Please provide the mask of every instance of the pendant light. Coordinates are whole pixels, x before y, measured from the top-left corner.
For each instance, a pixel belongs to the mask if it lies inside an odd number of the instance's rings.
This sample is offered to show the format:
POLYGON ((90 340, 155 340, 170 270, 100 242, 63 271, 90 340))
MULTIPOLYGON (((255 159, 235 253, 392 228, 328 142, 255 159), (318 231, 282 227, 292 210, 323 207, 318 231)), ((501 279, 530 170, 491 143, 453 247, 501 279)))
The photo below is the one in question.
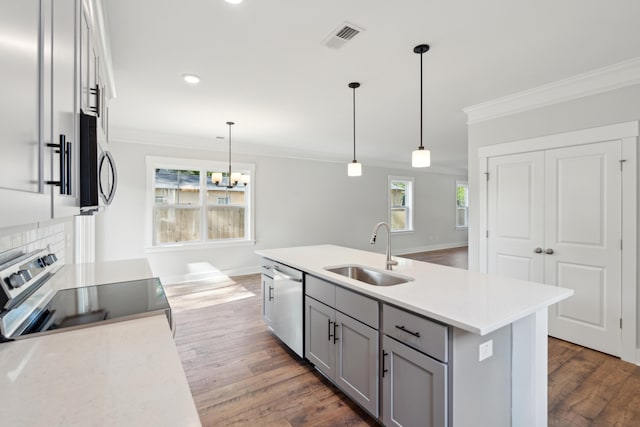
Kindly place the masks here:
POLYGON ((362 165, 356 159, 356 139, 355 116, 355 89, 359 87, 361 83, 353 82, 348 84, 349 88, 353 89, 353 158, 352 162, 348 164, 348 176, 362 176, 362 165))
POLYGON ((223 186, 229 188, 233 188, 239 184, 248 185, 250 179, 249 175, 238 172, 232 172, 231 161, 231 128, 235 123, 230 121, 225 123, 229 126, 229 159, 227 181, 226 185, 222 184, 223 174, 220 172, 216 172, 212 173, 211 180, 216 186, 223 186))
POLYGON ((417 150, 412 151, 412 167, 430 167, 430 151, 424 149, 423 142, 423 54, 429 50, 429 45, 425 44, 422 44, 415 47, 413 51, 417 54, 420 54, 420 144, 417 150))

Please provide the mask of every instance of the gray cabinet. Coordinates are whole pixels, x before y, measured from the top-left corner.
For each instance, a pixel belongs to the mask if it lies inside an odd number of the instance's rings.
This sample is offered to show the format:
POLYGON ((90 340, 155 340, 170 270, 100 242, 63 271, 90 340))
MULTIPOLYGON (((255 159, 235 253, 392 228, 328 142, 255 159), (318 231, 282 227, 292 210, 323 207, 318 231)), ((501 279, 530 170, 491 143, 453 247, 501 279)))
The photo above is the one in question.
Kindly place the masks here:
POLYGON ((336 352, 334 339, 335 335, 335 311, 334 309, 307 296, 305 299, 305 357, 329 378, 334 378, 335 362, 335 354, 336 352))
POLYGON ((312 276, 307 276, 307 295, 305 299, 305 357, 355 401, 377 418, 379 412, 378 399, 378 365, 379 331, 360 321, 362 315, 367 322, 377 325, 378 305, 376 301, 312 276), (313 297, 321 299, 322 303, 313 297))
POLYGON ((269 328, 273 329, 274 292, 273 284, 273 261, 264 258, 261 263, 262 297, 262 318, 269 328))
POLYGON ((379 387, 378 378, 378 360, 379 332, 372 328, 336 310, 335 317, 337 339, 336 344, 336 365, 333 378, 337 385, 357 402, 375 416, 378 417, 378 391, 379 387))
POLYGON ((382 371, 383 393, 382 420, 386 426, 423 427, 443 427, 447 425, 447 366, 387 336, 383 336, 383 352, 382 371))
POLYGON ((263 320, 278 338, 300 357, 304 357, 303 344, 303 313, 304 297, 303 292, 304 280, 302 272, 287 266, 267 259, 262 259, 262 310, 263 320))
POLYGON ((262 292, 263 298, 262 311, 262 315, 263 319, 268 326, 272 328, 273 320, 273 309, 274 305, 273 292, 274 291, 273 284, 273 278, 265 274, 262 274, 262 292))
POLYGON ((434 426, 443 427, 447 426, 449 397, 447 372, 450 368, 447 364, 450 358, 450 327, 387 304, 383 304, 382 309, 383 314, 382 377, 383 386, 382 397, 382 419, 386 426, 414 426, 427 427, 434 426))

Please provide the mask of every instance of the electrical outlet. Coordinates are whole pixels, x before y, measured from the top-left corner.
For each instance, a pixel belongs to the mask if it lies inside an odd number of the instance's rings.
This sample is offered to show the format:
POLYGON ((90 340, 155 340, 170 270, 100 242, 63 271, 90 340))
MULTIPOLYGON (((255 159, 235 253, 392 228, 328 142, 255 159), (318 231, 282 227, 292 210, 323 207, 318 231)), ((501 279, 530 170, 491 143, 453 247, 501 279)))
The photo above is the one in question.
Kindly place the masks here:
POLYGON ((492 356, 493 354, 493 342, 494 341, 490 340, 486 342, 479 345, 479 360, 480 362, 492 356))

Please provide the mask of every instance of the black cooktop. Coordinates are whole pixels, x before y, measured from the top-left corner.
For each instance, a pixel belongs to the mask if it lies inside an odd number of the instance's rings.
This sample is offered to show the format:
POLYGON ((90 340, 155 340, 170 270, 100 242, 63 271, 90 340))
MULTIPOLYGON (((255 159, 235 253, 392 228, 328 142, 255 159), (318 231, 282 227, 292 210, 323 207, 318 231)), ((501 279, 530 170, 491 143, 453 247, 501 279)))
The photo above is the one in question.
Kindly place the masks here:
POLYGON ((148 279, 59 290, 47 305, 33 319, 20 335, 25 335, 63 329, 91 326, 101 322, 105 323, 156 314, 164 311, 169 318, 170 307, 160 280, 154 278, 148 279))

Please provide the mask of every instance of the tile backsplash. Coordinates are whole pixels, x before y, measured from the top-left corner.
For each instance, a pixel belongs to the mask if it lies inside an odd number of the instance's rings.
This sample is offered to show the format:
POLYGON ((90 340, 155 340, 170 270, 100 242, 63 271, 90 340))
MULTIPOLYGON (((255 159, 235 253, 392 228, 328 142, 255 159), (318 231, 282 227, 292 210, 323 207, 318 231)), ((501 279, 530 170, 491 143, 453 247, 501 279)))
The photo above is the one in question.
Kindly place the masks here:
POLYGON ((43 223, 31 224, 8 228, 0 229, 0 253, 10 250, 17 249, 24 251, 26 253, 49 246, 51 251, 55 253, 61 263, 72 262, 72 236, 73 224, 70 218, 69 220, 54 221, 43 223))

